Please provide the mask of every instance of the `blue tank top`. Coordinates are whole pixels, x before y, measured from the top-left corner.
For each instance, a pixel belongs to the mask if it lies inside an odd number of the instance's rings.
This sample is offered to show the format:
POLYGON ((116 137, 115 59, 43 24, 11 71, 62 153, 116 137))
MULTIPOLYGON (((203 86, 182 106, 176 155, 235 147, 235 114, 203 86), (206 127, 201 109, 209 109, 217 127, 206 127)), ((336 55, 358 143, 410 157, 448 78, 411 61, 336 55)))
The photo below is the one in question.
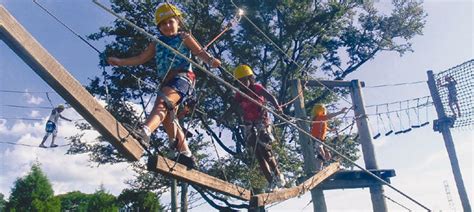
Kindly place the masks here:
MULTIPOLYGON (((156 48, 155 57, 157 68, 158 77, 163 78, 168 71, 169 70, 177 69, 180 70, 187 70, 192 71, 191 64, 186 60, 180 56, 176 54, 167 48, 159 44, 156 44, 156 48)), ((172 37, 160 36, 159 39, 168 45, 172 47, 188 57, 191 57, 191 52, 185 45, 183 41, 184 33, 180 33, 177 35, 172 37)))

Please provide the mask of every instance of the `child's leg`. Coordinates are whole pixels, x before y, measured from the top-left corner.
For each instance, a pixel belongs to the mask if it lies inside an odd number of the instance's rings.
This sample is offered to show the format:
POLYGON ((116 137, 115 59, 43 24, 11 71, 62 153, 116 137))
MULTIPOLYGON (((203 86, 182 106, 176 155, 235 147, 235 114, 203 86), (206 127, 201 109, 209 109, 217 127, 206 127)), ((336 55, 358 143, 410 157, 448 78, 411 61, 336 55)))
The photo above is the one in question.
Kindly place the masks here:
MULTIPOLYGON (((149 117, 148 118, 145 123, 145 127, 147 127, 150 133, 156 130, 165 118, 168 112, 168 108, 166 106, 165 102, 166 101, 161 98, 157 98, 155 102, 154 106, 149 117)), ((180 96, 176 91, 169 87, 162 87, 161 91, 165 97, 166 96, 170 102, 174 105, 179 101, 181 97, 180 96)))
POLYGON ((270 169, 269 165, 265 159, 264 159, 263 155, 259 154, 259 151, 256 151, 256 155, 255 156, 257 159, 258 160, 260 169, 267 180, 270 184, 273 180, 272 173, 270 169))
POLYGON ((191 152, 187 143, 185 139, 185 136, 183 131, 176 119, 173 119, 173 117, 170 113, 176 113, 176 109, 175 111, 170 111, 163 121, 163 125, 167 134, 172 145, 177 149, 179 153, 183 154, 189 157, 191 157, 191 152))
POLYGON ((459 103, 456 101, 455 104, 458 112, 459 113, 457 114, 459 118, 461 115, 459 103))
POLYGON ((47 132, 43 138, 43 139, 39 146, 43 147, 45 142, 50 135, 52 133, 48 132, 47 132))

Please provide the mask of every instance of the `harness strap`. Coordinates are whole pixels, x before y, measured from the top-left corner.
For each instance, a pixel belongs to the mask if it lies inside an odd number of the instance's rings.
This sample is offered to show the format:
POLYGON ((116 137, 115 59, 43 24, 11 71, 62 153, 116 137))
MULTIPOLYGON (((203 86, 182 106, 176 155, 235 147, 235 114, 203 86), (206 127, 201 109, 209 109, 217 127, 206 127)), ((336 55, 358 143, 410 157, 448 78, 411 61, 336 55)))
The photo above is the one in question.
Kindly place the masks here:
POLYGON ((175 106, 174 105, 169 99, 169 98, 162 93, 163 92, 158 91, 157 94, 157 96, 161 98, 164 102, 165 103, 165 107, 170 111, 173 111, 175 106))

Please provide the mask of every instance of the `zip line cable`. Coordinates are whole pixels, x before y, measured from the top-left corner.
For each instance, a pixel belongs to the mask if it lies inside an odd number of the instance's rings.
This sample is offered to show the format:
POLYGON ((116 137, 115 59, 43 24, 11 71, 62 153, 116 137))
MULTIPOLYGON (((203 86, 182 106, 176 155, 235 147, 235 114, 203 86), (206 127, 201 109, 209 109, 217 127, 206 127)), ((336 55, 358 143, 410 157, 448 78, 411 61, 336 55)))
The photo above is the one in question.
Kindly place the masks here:
POLYGON ((273 114, 276 117, 288 123, 294 127, 299 131, 307 136, 312 139, 319 144, 322 145, 337 154, 350 163, 365 172, 369 175, 376 179, 383 184, 391 188, 402 195, 408 199, 412 201, 421 207, 429 211, 432 211, 425 206, 392 185, 353 161, 349 158, 338 151, 329 145, 316 138, 306 131, 301 128, 297 125, 291 122, 285 118, 280 114, 272 110, 268 107, 259 103, 259 102, 221 78, 213 74, 213 73, 175 49, 155 37, 143 29, 139 27, 127 19, 119 15, 102 4, 96 0, 92 0, 96 5, 117 18, 123 21, 127 24, 132 27, 139 32, 157 43, 173 52, 192 64, 197 68, 205 73, 209 76, 222 83, 229 88, 239 94, 273 114))
MULTIPOLYGON (((43 148, 36 145, 23 144, 19 143, 4 141, 0 141, 0 143, 5 144, 13 145, 22 146, 36 148, 43 148)), ((70 145, 70 143, 66 144, 59 145, 56 147, 65 147, 70 145)))
MULTIPOLYGON (((294 63, 300 69, 297 71, 304 69, 304 67, 303 67, 299 64, 292 58, 282 49, 270 38, 247 16, 243 13, 242 12, 242 16, 259 32, 277 49, 286 56, 286 58, 294 63)), ((332 89, 322 83, 320 80, 316 79, 315 80, 316 82, 331 92, 338 96, 343 100, 351 105, 352 103, 344 97, 340 95, 332 89)), ((241 10, 241 8, 236 5, 233 0, 231 0, 232 5, 238 9, 241 10)))
POLYGON ((400 83, 390 84, 386 84, 370 86, 365 86, 365 88, 372 88, 389 87, 397 86, 408 85, 412 85, 416 84, 427 83, 427 81, 417 81, 413 82, 408 82, 400 83))
POLYGON ((40 93, 53 94, 57 94, 56 92, 44 91, 24 91, 12 90, 8 90, 0 89, 0 92, 5 93, 20 93, 27 94, 40 93))
POLYGON ((0 106, 5 107, 18 108, 35 109, 46 109, 50 110, 55 108, 54 107, 50 107, 38 106, 27 106, 19 105, 7 104, 4 104, 0 105, 0 106))

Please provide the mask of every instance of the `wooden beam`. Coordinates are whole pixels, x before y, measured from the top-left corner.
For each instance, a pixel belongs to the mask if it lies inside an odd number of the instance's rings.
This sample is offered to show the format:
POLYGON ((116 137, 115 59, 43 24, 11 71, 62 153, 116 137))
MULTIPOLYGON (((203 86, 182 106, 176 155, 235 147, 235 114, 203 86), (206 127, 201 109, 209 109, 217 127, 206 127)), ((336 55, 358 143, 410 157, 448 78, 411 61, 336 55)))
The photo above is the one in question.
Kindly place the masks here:
POLYGON ((198 171, 193 169, 189 169, 185 166, 176 162, 161 156, 154 156, 149 158, 148 165, 148 169, 173 178, 186 182, 221 193, 227 195, 243 200, 249 201, 251 196, 251 192, 246 189, 214 177, 198 171))
MULTIPOLYGON (((363 188, 367 188, 373 186, 379 185, 383 185, 381 182, 375 179, 364 171, 360 170, 340 170, 327 179, 315 188, 322 190, 344 189, 363 188)), ((379 169, 375 170, 368 170, 378 176, 390 184, 390 178, 396 176, 395 170, 391 169, 379 169)), ((298 179, 298 182, 301 182, 307 179, 298 179)))
POLYGON ((299 196, 310 190, 314 188, 326 179, 328 178, 340 169, 340 164, 337 162, 335 162, 326 167, 322 170, 301 184, 295 187, 282 189, 275 192, 269 193, 264 193, 252 196, 250 203, 250 207, 254 208, 282 201, 299 196))
POLYGON ((44 48, 32 36, 1 4, 0 6, 0 38, 28 65, 84 118, 122 154, 129 160, 137 160, 143 155, 143 149, 139 143, 130 136, 128 132, 99 102, 44 48))

